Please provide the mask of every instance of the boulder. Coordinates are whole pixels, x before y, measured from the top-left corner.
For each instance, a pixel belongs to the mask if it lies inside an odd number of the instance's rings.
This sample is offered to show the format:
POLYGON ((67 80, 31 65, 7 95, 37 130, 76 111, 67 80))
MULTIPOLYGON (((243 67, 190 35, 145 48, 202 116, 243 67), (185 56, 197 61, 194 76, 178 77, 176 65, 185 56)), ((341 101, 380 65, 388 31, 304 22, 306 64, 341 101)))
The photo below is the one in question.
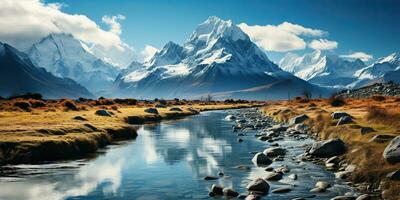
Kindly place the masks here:
POLYGON ((400 170, 395 170, 397 171, 392 172, 388 174, 387 173, 387 178, 391 179, 389 180, 400 181, 400 170))
POLYGON ((87 121, 87 119, 81 116, 76 116, 72 118, 75 120, 83 121, 87 121))
POLYGON ((96 115, 103 116, 111 117, 112 116, 111 113, 106 110, 102 109, 101 110, 97 110, 95 113, 96 115))
POLYGON ((236 117, 232 115, 227 115, 225 118, 225 120, 232 121, 236 119, 236 117))
POLYGON ((261 198, 261 196, 256 194, 252 194, 248 195, 245 199, 246 200, 260 200, 261 198))
POLYGON ((359 197, 355 200, 370 200, 373 198, 371 196, 367 194, 365 194, 358 196, 359 197))
POLYGON ((351 117, 351 115, 347 114, 349 113, 343 112, 337 111, 339 112, 335 112, 331 113, 331 118, 334 119, 339 119, 345 116, 351 117))
POLYGON ((364 135, 372 132, 376 132, 373 128, 369 127, 361 127, 360 131, 361 135, 364 135))
POLYGON ((181 108, 177 107, 174 107, 169 110, 171 111, 178 112, 182 112, 183 110, 181 108))
POLYGON ((344 116, 342 117, 341 117, 337 123, 337 126, 345 124, 353 123, 354 122, 352 118, 348 116, 344 116))
POLYGON ((278 132, 285 131, 289 128, 287 126, 281 125, 275 125, 272 127, 267 129, 267 131, 278 132))
POLYGON ((273 193, 286 193, 292 191, 292 188, 288 187, 280 187, 282 188, 278 188, 271 191, 273 193))
POLYGON ((260 152, 256 154, 255 155, 252 160, 252 162, 256 164, 257 165, 269 165, 273 162, 272 161, 269 157, 264 154, 260 152))
POLYGON ((400 136, 398 136, 391 140, 391 141, 385 149, 383 155, 383 156, 386 160, 388 162, 392 164, 399 163, 400 161, 400 136))
POLYGON ((155 108, 148 108, 144 110, 144 112, 154 114, 159 114, 158 110, 155 108))
POLYGON ((277 181, 281 179, 282 179, 282 173, 272 172, 268 172, 267 175, 262 179, 269 181, 277 181))
POLYGON ((348 196, 344 195, 342 196, 337 196, 333 198, 329 199, 332 200, 354 200, 357 198, 353 196, 348 196))
POLYGON ((287 154, 286 153, 286 149, 285 149, 278 147, 271 147, 266 149, 262 152, 266 155, 272 157, 283 155, 287 154))
POLYGON ((210 176, 206 176, 202 179, 207 180, 215 180, 219 178, 220 177, 210 176))
POLYGON ((369 142, 373 143, 371 142, 380 143, 384 143, 389 141, 393 139, 394 138, 396 137, 392 135, 376 135, 372 137, 369 141, 369 142))
POLYGON ((156 103, 155 108, 166 108, 167 106, 163 104, 157 104, 156 103))
POLYGON ((321 141, 313 143, 312 147, 309 151, 310 154, 314 156, 321 157, 330 157, 334 156, 341 155, 346 152, 346 146, 344 142, 342 140, 338 139, 331 139, 329 140, 321 141))
POLYGON ((308 119, 310 118, 307 115, 303 114, 301 115, 299 115, 294 117, 289 120, 289 126, 291 126, 302 123, 303 122, 308 119))
POLYGON ((288 176, 290 179, 297 180, 298 177, 297 174, 292 174, 288 176))
POLYGON ((268 183, 264 180, 260 178, 258 178, 252 181, 246 186, 247 190, 252 191, 263 193, 268 193, 270 187, 268 183))
POLYGON ((239 193, 230 188, 224 188, 223 191, 223 195, 227 197, 235 197, 239 196, 239 193))
POLYGON ((215 184, 213 184, 211 188, 211 192, 216 195, 221 196, 223 195, 223 187, 215 184))
POLYGON ((326 189, 332 186, 330 185, 332 184, 327 183, 329 182, 323 181, 318 181, 315 185, 315 187, 319 188, 326 189))

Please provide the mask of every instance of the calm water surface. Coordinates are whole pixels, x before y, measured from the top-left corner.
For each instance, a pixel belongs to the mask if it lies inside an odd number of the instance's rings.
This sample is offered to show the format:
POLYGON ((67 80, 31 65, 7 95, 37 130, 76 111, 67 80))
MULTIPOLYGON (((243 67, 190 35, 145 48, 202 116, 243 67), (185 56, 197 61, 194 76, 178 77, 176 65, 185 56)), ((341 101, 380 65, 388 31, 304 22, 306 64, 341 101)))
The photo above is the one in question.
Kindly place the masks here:
MULTIPOLYGON (((138 136, 136 140, 117 145, 110 146, 95 158, 57 163, 34 165, 17 165, 13 171, 2 169, 0 181, 0 200, 21 200, 106 199, 130 199, 147 200, 170 199, 213 199, 208 196, 209 187, 214 183, 233 188, 240 193, 246 193, 245 187, 253 178, 262 177, 266 174, 263 168, 257 167, 251 162, 252 156, 251 152, 263 150, 268 147, 268 143, 257 140, 253 135, 258 131, 246 132, 242 143, 238 143, 236 133, 232 132, 232 122, 223 119, 228 113, 238 111, 212 111, 174 121, 167 121, 154 125, 147 125, 140 127, 138 136), (203 177, 209 175, 217 176, 220 171, 225 173, 225 177, 212 181, 204 181, 203 177), (239 165, 247 165, 252 168, 248 170, 241 170, 234 167, 239 165)), ((309 195, 309 191, 318 180, 326 180, 336 185, 327 192, 320 194, 314 199, 328 199, 352 190, 334 179, 334 174, 325 171, 323 167, 308 162, 296 163, 291 160, 304 151, 300 146, 306 143, 312 143, 312 140, 300 141, 288 138, 278 142, 281 146, 289 148, 284 162, 274 162, 272 166, 288 165, 292 173, 298 174, 298 180, 294 181, 289 179, 286 175, 280 182, 270 182, 271 189, 283 186, 293 185, 293 191, 285 194, 270 194, 264 199, 290 199, 296 197, 309 195)))

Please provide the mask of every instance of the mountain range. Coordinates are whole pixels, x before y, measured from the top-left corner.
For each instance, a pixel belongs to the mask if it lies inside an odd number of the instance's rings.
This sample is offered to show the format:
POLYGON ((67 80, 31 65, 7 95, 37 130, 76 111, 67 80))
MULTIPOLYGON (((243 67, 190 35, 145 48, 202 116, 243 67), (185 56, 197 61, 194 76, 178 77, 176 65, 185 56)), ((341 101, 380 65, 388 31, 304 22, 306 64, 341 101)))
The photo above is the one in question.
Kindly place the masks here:
POLYGON ((386 57, 379 58, 376 62, 368 66, 360 59, 352 60, 346 60, 337 55, 336 55, 331 52, 323 52, 319 50, 315 50, 314 52, 308 53, 301 56, 291 53, 286 54, 280 61, 279 65, 282 69, 291 73, 311 83, 318 84, 316 85, 338 88, 357 88, 379 82, 386 82, 390 81, 399 82, 400 78, 398 75, 400 75, 400 57, 398 53, 394 53, 386 57))
POLYGON ((57 77, 48 72, 43 68, 36 67, 25 53, 19 51, 8 44, 0 43, 0 96, 5 97, 27 93, 29 92, 34 93, 41 93, 46 98, 76 98, 81 97, 92 98, 94 97, 87 89, 70 79, 57 77))
POLYGON ((282 70, 268 58, 264 52, 258 48, 241 29, 230 21, 225 21, 215 17, 211 17, 197 27, 185 43, 181 46, 170 41, 147 62, 140 66, 136 63, 130 66, 131 70, 126 70, 117 77, 113 93, 119 96, 134 96, 144 98, 153 98, 157 97, 172 98, 176 97, 181 98, 189 97, 198 98, 202 96, 210 95, 222 98, 272 99, 287 98, 288 94, 299 95, 306 89, 317 94, 327 94, 326 90, 304 81, 289 73, 282 70))
POLYGON ((306 91, 315 96, 327 96, 336 91, 346 88, 355 88, 378 82, 394 81, 400 83, 400 54, 396 53, 379 59, 374 63, 368 66, 361 60, 347 60, 329 51, 323 51, 317 50, 300 56, 289 52, 276 64, 270 60, 264 52, 236 25, 231 20, 226 21, 215 17, 210 17, 205 21, 198 25, 187 40, 181 45, 169 42, 150 59, 144 63, 134 61, 126 67, 120 67, 126 65, 129 59, 123 59, 117 63, 109 62, 110 58, 114 61, 119 58, 112 54, 113 49, 106 50, 95 46, 89 47, 69 34, 51 34, 36 43, 24 53, 19 51, 7 44, 1 44, 1 58, 2 82, 0 95, 7 96, 25 92, 39 92, 50 98, 68 98, 101 96, 114 97, 129 97, 149 99, 156 98, 186 98, 195 99, 210 95, 219 99, 233 98, 254 99, 282 99, 302 95, 306 91))

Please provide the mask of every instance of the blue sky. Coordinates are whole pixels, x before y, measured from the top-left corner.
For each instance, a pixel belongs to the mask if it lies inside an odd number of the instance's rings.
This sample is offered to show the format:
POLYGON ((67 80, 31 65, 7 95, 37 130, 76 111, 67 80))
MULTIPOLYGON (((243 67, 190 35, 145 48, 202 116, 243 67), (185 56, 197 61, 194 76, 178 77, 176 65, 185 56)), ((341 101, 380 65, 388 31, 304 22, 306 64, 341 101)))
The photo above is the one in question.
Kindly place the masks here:
MULTIPOLYGON (((125 16, 125 20, 120 20, 122 31, 120 35, 123 41, 138 50, 143 49, 145 45, 151 45, 160 48, 170 40, 182 44, 198 24, 204 21, 210 16, 217 16, 226 20, 231 19, 235 24, 244 23, 251 25, 278 25, 284 22, 300 25, 307 28, 322 30, 328 32, 322 38, 337 42, 337 48, 332 50, 338 54, 349 54, 355 52, 364 52, 373 55, 374 59, 396 51, 400 51, 400 28, 399 24, 400 14, 400 1, 390 0, 379 1, 375 0, 307 0, 251 0, 246 1, 222 0, 204 0, 200 1, 190 0, 101 0, 51 0, 44 3, 58 2, 65 4, 60 11, 70 14, 82 14, 94 21, 105 30, 109 29, 108 25, 102 22, 103 15, 114 16, 119 14, 125 16)), ((267 55, 275 61, 284 55, 284 52, 267 52, 267 55)), ((298 54, 313 50, 309 48, 291 51, 298 54)), ((306 36, 302 39, 308 42, 314 39, 306 36)))

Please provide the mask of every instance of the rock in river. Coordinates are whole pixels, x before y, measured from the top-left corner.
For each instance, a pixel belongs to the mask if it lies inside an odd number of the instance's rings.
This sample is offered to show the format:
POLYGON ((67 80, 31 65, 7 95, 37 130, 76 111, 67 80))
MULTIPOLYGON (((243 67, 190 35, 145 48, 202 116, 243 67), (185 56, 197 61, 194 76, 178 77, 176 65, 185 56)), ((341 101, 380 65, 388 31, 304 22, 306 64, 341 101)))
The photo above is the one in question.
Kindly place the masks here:
POLYGON ((263 151, 263 152, 265 155, 273 157, 278 156, 285 155, 286 153, 286 149, 285 149, 278 147, 270 147, 272 148, 268 148, 263 151))
POLYGON ((248 189, 246 190, 252 191, 264 193, 268 193, 270 187, 268 183, 264 180, 260 178, 257 178, 249 183, 246 188, 248 189))
POLYGON ((312 145, 312 147, 309 151, 310 154, 314 156, 321 157, 329 157, 333 156, 342 155, 344 152, 345 154, 346 148, 345 144, 342 140, 338 139, 332 139, 328 140, 316 142, 312 145))
POLYGON ((400 161, 400 136, 398 136, 391 140, 391 141, 385 149, 383 155, 383 156, 386 160, 388 162, 392 164, 399 163, 400 161))
POLYGON ((223 195, 223 187, 218 185, 213 184, 211 188, 211 192, 216 195, 221 196, 223 195))
POLYGON ((266 176, 264 178, 265 180, 272 181, 277 181, 281 179, 282 179, 282 173, 272 172, 268 172, 266 176))
POLYGON ((256 164, 257 165, 270 165, 272 162, 270 158, 264 154, 260 152, 258 153, 253 157, 252 162, 256 164))
POLYGON ((223 191, 223 195, 227 197, 235 197, 239 196, 239 193, 230 188, 224 188, 223 191))
POLYGON ((294 126, 292 125, 298 124, 303 122, 309 118, 307 115, 303 114, 301 115, 299 115, 294 117, 289 120, 289 126, 294 126))
POLYGON ((292 189, 288 187, 280 187, 282 188, 278 188, 271 191, 273 193, 286 193, 292 191, 292 189))
POLYGON ((226 120, 232 121, 236 119, 236 117, 232 115, 228 115, 225 117, 225 121, 226 120))
POLYGON ((357 198, 353 196, 349 196, 343 195, 345 196, 337 196, 333 198, 329 199, 332 200, 354 200, 357 198))

